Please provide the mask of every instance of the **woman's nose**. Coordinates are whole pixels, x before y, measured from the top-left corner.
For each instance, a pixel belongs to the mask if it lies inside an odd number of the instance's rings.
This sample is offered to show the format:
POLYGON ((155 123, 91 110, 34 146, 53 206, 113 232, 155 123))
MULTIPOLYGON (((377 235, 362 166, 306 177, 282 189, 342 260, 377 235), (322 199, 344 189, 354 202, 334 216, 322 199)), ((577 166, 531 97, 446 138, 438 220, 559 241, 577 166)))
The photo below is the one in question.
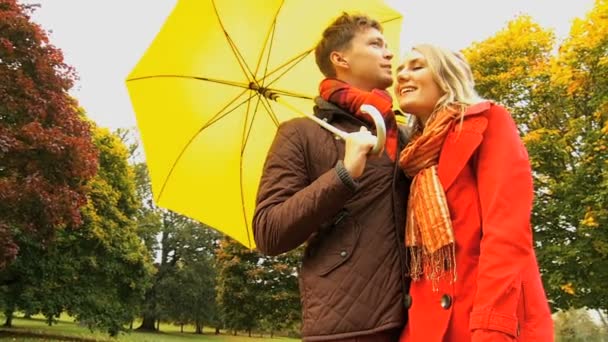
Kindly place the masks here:
POLYGON ((405 68, 401 70, 397 73, 397 81, 405 81, 409 79, 410 77, 409 73, 405 68))

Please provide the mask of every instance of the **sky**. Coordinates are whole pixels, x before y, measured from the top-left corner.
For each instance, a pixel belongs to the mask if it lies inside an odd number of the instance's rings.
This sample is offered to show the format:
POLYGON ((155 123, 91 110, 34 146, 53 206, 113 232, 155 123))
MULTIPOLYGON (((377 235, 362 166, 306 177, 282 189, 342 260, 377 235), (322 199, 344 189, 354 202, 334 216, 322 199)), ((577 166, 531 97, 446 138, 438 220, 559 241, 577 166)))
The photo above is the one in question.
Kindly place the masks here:
MULTIPOLYGON (((66 62, 77 70, 80 79, 70 93, 77 98, 89 117, 100 126, 112 129, 136 126, 135 115, 131 106, 124 80, 156 35, 177 1, 174 0, 17 0, 22 3, 38 3, 42 6, 33 14, 33 20, 49 32, 51 43, 63 51, 66 62)), ((481 41, 492 36, 505 26, 507 22, 521 14, 528 14, 544 28, 553 29, 558 39, 567 37, 574 17, 583 17, 593 6, 594 0, 563 0, 558 2, 550 0, 385 0, 404 16, 401 45, 403 50, 416 43, 433 43, 455 50, 463 49, 476 41, 481 41)))

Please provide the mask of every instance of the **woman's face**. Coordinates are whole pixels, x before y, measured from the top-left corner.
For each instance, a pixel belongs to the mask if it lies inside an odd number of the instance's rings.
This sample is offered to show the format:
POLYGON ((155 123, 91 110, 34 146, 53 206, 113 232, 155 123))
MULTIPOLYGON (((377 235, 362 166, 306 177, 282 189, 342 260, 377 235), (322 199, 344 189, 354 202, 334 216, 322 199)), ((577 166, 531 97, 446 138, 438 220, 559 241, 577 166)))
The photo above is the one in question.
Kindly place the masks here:
POLYGON ((405 112, 416 116, 424 122, 433 111, 437 103, 444 93, 434 79, 431 71, 428 67, 426 59, 420 52, 413 50, 407 54, 402 62, 397 69, 397 81, 395 85, 395 92, 398 99, 401 110, 405 112))

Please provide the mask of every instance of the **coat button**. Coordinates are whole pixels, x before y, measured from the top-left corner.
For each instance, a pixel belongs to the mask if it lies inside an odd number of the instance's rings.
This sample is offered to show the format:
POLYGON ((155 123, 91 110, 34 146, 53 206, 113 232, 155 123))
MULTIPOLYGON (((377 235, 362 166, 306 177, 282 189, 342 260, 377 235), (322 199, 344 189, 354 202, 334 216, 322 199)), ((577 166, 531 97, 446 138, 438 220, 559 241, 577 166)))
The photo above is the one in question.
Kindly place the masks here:
POLYGON ((450 295, 444 294, 441 298, 441 307, 446 310, 450 308, 452 304, 452 299, 450 295))
POLYGON ((348 253, 347 252, 343 250, 343 251, 340 252, 340 256, 344 258, 345 257, 346 257, 348 253))
POLYGON ((407 294, 404 297, 404 305, 406 309, 409 309, 412 305, 412 299, 411 295, 407 294))

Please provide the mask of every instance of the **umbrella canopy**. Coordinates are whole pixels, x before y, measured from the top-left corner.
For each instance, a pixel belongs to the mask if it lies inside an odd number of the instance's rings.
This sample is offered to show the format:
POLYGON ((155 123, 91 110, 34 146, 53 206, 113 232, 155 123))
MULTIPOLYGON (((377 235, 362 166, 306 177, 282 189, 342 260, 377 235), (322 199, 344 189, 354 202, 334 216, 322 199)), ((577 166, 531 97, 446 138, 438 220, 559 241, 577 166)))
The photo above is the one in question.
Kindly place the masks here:
POLYGON ((200 221, 230 236, 249 248, 255 248, 251 227, 257 189, 266 155, 278 126, 282 122, 312 111, 313 99, 318 93, 318 86, 323 77, 315 64, 314 49, 325 27, 344 12, 365 14, 381 22, 390 48, 398 53, 402 16, 379 0, 267 0, 262 1, 226 0, 180 0, 149 48, 127 78, 127 86, 143 142, 155 202, 160 206, 200 221))

